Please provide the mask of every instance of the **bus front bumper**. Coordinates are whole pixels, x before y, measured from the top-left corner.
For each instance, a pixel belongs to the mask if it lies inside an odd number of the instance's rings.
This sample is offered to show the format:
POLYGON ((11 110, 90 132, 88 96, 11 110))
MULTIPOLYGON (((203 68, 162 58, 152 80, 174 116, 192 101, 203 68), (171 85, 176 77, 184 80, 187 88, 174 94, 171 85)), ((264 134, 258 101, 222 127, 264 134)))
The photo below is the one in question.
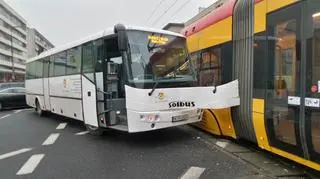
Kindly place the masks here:
POLYGON ((202 111, 203 110, 197 109, 183 109, 179 110, 173 110, 159 111, 145 112, 141 112, 129 110, 127 112, 128 128, 128 132, 132 133, 139 132, 148 131, 166 128, 176 126, 192 123, 198 122, 201 121, 202 111))

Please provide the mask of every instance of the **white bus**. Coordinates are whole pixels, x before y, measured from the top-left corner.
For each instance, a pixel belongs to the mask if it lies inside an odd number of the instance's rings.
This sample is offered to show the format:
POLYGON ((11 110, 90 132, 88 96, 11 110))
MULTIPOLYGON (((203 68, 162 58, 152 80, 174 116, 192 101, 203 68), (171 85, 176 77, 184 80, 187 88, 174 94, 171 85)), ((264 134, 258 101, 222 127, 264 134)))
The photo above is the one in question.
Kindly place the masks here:
POLYGON ((130 27, 119 24, 112 29, 106 30, 76 42, 49 50, 32 59, 27 60, 26 69, 26 99, 29 106, 34 107, 36 112, 40 115, 49 112, 83 121, 90 133, 100 135, 104 129, 109 128, 131 132, 141 132, 191 123, 200 121, 202 116, 200 108, 221 108, 239 105, 238 88, 237 81, 217 87, 196 87, 197 79, 186 48, 186 38, 179 34, 167 31, 135 27, 130 27))

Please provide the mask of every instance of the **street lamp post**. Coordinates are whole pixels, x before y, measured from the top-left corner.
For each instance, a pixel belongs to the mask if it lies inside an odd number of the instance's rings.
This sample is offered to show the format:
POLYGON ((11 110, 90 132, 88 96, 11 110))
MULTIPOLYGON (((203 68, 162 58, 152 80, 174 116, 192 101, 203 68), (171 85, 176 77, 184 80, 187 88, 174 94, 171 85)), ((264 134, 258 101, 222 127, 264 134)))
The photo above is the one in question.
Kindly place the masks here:
POLYGON ((19 27, 26 27, 22 25, 17 25, 19 26, 11 26, 11 39, 10 37, 11 41, 11 64, 12 70, 11 79, 13 83, 15 80, 15 72, 14 63, 14 59, 13 44, 13 29, 15 29, 19 27))

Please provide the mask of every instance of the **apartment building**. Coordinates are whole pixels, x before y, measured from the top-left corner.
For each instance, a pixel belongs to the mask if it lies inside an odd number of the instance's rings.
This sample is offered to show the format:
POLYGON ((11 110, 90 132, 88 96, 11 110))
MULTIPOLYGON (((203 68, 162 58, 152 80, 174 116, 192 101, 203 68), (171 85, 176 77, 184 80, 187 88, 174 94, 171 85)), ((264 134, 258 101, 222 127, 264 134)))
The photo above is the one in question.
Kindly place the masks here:
POLYGON ((25 69, 25 64, 27 48, 27 21, 23 18, 2 0, 0 0, 0 82, 6 82, 14 80, 15 81, 20 81, 24 79, 25 69))
POLYGON ((27 58, 30 58, 38 55, 44 51, 45 51, 54 47, 54 46, 51 42, 35 29, 33 28, 28 28, 27 43, 27 58))

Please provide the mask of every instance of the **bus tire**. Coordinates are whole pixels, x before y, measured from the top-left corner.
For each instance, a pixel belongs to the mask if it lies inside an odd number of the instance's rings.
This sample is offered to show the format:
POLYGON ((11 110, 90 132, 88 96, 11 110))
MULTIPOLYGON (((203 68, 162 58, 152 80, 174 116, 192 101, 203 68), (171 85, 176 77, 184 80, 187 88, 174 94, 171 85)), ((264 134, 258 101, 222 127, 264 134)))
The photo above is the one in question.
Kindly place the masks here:
POLYGON ((36 106, 35 111, 39 116, 43 116, 44 115, 44 111, 41 109, 40 104, 38 100, 36 100, 36 106))
POLYGON ((87 124, 85 125, 87 130, 91 135, 96 136, 101 136, 104 132, 105 130, 104 129, 100 127, 95 127, 87 124))

